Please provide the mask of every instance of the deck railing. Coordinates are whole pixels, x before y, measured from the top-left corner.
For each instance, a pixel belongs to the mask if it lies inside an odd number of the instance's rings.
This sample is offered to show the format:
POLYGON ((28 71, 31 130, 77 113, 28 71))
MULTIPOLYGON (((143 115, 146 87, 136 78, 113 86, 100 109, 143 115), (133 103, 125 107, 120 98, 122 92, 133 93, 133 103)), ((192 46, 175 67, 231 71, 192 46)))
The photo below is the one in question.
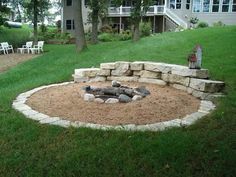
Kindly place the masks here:
MULTIPOLYGON (((118 7, 109 7, 108 10, 108 14, 112 16, 119 16, 123 15, 125 16, 129 16, 131 12, 131 7, 125 7, 122 6, 118 7)), ((164 5, 160 5, 156 6, 157 5, 153 6, 150 6, 146 14, 149 15, 163 14, 165 9, 165 6, 164 5)))

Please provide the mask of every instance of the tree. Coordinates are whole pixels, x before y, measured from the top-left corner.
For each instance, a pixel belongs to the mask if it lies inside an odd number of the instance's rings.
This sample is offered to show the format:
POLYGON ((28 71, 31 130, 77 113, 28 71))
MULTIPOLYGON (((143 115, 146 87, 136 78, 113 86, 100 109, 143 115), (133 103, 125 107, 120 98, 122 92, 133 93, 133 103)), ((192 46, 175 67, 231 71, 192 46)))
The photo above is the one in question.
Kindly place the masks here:
POLYGON ((8 0, 0 0, 0 26, 3 25, 4 21, 4 16, 10 13, 10 8, 7 7, 8 0))
POLYGON ((86 48, 87 48, 87 44, 86 43, 84 30, 82 14, 82 0, 76 0, 78 1, 73 1, 75 2, 74 7, 74 20, 75 28, 76 44, 76 48, 78 52, 80 52, 86 48))
MULTIPOLYGON (((133 36, 132 37, 133 41, 138 41, 140 38, 140 32, 139 27, 142 17, 145 16, 146 13, 150 5, 152 4, 153 0, 129 0, 131 5, 131 22, 133 27, 132 32, 133 32, 133 36)), ((122 4, 122 0, 116 0, 116 4, 120 5, 122 4)))
POLYGON ((101 17, 101 18, 105 16, 106 16, 107 12, 107 10, 108 0, 90 0, 86 2, 89 4, 87 4, 91 10, 90 17, 91 17, 92 27, 92 43, 95 44, 98 42, 98 29, 99 17, 101 17))

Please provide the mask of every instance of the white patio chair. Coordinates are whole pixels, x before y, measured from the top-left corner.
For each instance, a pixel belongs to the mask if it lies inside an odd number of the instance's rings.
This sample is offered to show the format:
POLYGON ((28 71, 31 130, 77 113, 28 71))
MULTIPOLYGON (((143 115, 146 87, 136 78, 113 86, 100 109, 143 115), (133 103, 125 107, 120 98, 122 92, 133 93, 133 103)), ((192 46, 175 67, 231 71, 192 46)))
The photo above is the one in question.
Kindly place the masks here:
POLYGON ((0 55, 3 51, 3 54, 6 54, 5 51, 1 45, 0 46, 0 55))
POLYGON ((30 42, 26 42, 26 45, 23 45, 22 48, 18 48, 17 51, 19 51, 22 55, 26 50, 28 54, 30 53, 30 49, 31 49, 33 45, 33 41, 28 41, 30 42))
POLYGON ((4 49, 6 54, 8 54, 8 50, 9 52, 11 50, 13 54, 14 52, 12 45, 9 45, 8 42, 4 42, 2 43, 1 44, 2 48, 4 49))
POLYGON ((38 41, 38 44, 36 45, 34 45, 34 47, 30 49, 32 53, 33 54, 37 53, 40 54, 38 53, 43 52, 44 41, 38 41))

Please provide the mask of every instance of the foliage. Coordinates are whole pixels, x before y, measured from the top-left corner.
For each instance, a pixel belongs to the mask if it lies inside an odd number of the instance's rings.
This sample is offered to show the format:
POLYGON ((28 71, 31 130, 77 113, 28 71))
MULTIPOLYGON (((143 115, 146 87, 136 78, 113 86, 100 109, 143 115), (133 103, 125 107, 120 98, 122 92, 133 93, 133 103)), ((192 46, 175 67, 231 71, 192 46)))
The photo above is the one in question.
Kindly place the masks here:
POLYGON ((219 27, 224 26, 226 25, 221 21, 220 21, 213 23, 214 28, 215 27, 219 27))
POLYGON ((100 29, 101 32, 104 33, 112 33, 113 31, 111 26, 109 25, 103 25, 100 29))
POLYGON ((198 23, 199 19, 196 17, 191 17, 189 22, 194 25, 198 23))
POLYGON ((119 41, 123 41, 130 40, 132 38, 132 34, 131 34, 130 30, 125 30, 127 31, 122 31, 122 33, 103 33, 99 34, 98 39, 100 40, 98 41, 104 42, 119 41))
POLYGON ((0 32, 0 42, 7 42, 12 45, 13 45, 14 48, 21 47, 26 42, 33 39, 30 38, 31 31, 27 28, 14 28, 8 29, 10 28, 1 27, 0 32))
MULTIPOLYGON (((0 176, 6 177, 19 176, 54 176, 58 177, 67 176, 126 177, 224 177, 232 177, 236 175, 235 159, 236 95, 236 27, 226 27, 222 28, 208 28, 193 30, 189 30, 179 33, 166 33, 143 39, 136 43, 130 41, 103 43, 96 45, 90 45, 89 49, 79 54, 76 53, 74 45, 46 45, 44 54, 27 62, 23 63, 0 75, 0 176), (211 79, 226 81, 226 97, 218 99, 216 110, 204 118, 197 121, 195 125, 181 128, 173 128, 160 132, 105 131, 86 128, 66 128, 50 125, 43 125, 35 121, 28 119, 22 114, 12 109, 12 102, 18 94, 40 86, 72 80, 73 69, 82 68, 99 67, 100 63, 124 60, 129 61, 152 61, 186 65, 186 55, 196 43, 202 44, 204 50, 203 57, 203 64, 210 72, 211 79)), ((107 109, 108 115, 111 110, 107 109)))
POLYGON ((151 27, 151 23, 149 22, 142 22, 141 21, 140 26, 141 37, 150 36, 152 28, 151 27))
POLYGON ((110 33, 102 33, 98 35, 98 40, 104 42, 118 41, 117 40, 117 39, 114 34, 110 33))
POLYGON ((0 26, 4 24, 5 20, 6 22, 5 15, 6 15, 10 13, 10 10, 7 6, 8 0, 0 0, 0 26))
POLYGON ((199 22, 197 26, 197 28, 205 28, 209 26, 208 23, 204 22, 199 22))

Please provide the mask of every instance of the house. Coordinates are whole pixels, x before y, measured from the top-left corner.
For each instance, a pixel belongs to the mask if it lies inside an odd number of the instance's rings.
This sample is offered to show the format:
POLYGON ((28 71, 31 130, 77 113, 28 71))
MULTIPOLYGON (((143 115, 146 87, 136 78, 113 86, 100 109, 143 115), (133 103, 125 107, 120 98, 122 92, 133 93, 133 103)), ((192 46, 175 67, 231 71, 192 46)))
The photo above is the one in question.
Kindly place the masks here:
MULTIPOLYGON (((186 29, 190 27, 190 22, 188 21, 192 18, 197 17, 200 21, 208 23, 210 25, 220 21, 224 24, 229 25, 236 25, 236 0, 155 0, 148 10, 145 17, 143 17, 143 20, 150 21, 152 25, 152 32, 157 33, 172 30, 179 26, 186 29)), ((130 24, 129 25, 129 21, 132 3, 134 1, 128 0, 124 0, 120 7, 115 6, 112 0, 110 0, 109 4, 107 20, 111 26, 118 29, 118 31, 128 29, 130 24)), ((62 31, 71 33, 73 36, 74 32, 73 7, 75 0, 62 0, 62 31)), ((91 25, 88 20, 88 15, 90 10, 86 4, 87 0, 82 0, 82 10, 84 26, 86 31, 91 31, 91 25)))

